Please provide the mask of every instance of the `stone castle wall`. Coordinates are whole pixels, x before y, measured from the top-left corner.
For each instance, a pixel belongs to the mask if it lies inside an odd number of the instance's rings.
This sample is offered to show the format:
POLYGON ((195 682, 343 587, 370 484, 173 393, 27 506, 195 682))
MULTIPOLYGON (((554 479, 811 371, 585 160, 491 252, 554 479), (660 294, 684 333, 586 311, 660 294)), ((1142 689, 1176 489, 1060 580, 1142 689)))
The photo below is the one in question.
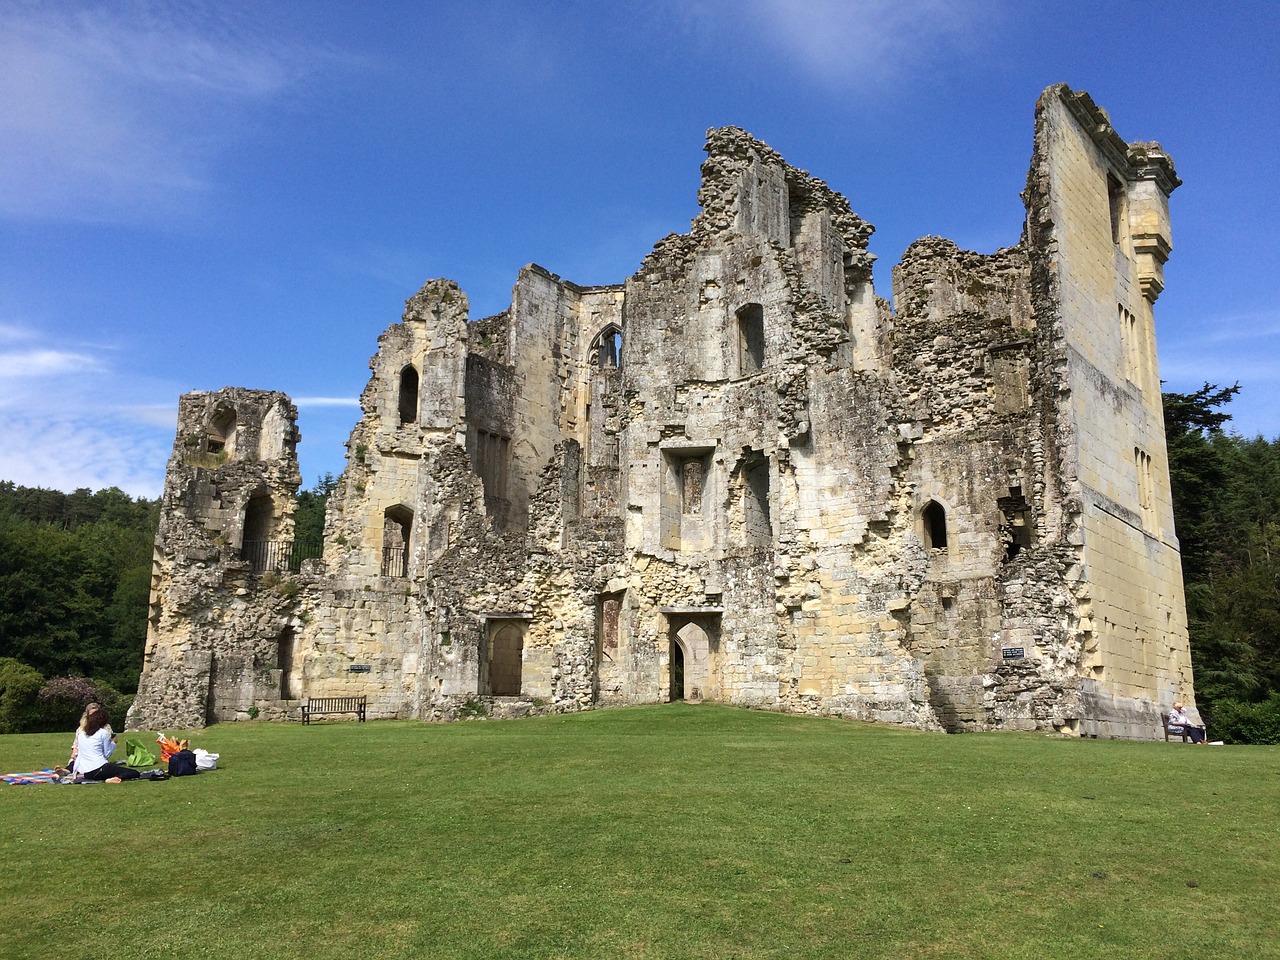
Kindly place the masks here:
POLYGON ((232 390, 185 396, 165 494, 147 659, 134 720, 189 726, 248 714, 287 718, 307 696, 367 694, 372 716, 446 718, 483 711, 500 716, 690 698, 951 730, 1042 729, 1089 735, 1156 737, 1161 707, 1194 699, 1159 403, 1152 312, 1169 246, 1167 197, 1179 182, 1158 144, 1124 144, 1089 97, 1059 85, 1041 96, 1026 193, 1028 224, 1018 245, 983 256, 933 236, 913 243, 894 272, 894 308, 875 295, 867 244, 873 230, 837 192, 736 127, 709 131, 697 215, 688 234, 666 236, 624 284, 582 288, 532 264, 519 272, 508 311, 472 323, 465 295, 450 280, 429 281, 379 341, 341 482, 329 501, 323 558, 276 566, 243 545, 245 524, 263 531, 262 497, 271 497, 270 537, 289 540, 296 467, 294 411, 282 395, 232 390), (220 461, 206 449, 229 403, 254 454, 220 461))

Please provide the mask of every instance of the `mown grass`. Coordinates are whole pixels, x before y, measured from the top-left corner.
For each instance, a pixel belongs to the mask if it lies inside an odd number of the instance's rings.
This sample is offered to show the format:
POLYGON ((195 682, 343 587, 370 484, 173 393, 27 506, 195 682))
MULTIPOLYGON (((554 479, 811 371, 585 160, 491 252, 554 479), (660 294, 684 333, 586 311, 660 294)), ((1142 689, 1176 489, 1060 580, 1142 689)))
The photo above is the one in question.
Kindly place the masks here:
MULTIPOLYGON (((1280 749, 1065 740, 1033 735, 942 735, 709 706, 672 705, 502 722, 216 726, 195 735, 196 744, 221 753, 225 769, 193 778, 117 786, 0 788, 0 955, 7 957, 182 957, 757 958, 938 957, 1280 957, 1280 749)), ((0 737, 0 769, 32 769, 64 758, 67 735, 0 737)))

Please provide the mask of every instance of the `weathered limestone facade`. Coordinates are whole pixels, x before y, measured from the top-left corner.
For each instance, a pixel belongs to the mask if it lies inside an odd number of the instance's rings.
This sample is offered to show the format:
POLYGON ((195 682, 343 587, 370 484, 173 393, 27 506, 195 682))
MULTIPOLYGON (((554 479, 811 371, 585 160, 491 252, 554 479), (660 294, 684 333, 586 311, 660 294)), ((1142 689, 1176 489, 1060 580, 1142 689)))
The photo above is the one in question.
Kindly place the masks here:
POLYGON ((955 730, 1042 729, 1081 735, 1157 737, 1161 708, 1194 699, 1177 543, 1173 530, 1152 316, 1170 246, 1167 200, 1180 181, 1157 143, 1123 143, 1090 97, 1057 85, 1039 99, 1022 242, 985 256, 932 236, 912 244, 894 272, 894 309, 874 294, 867 242, 873 230, 839 194, 735 127, 709 131, 697 215, 688 234, 661 239, 634 276, 613 287, 580 287, 533 265, 521 271, 506 313, 469 323, 467 299, 452 281, 429 281, 380 340, 340 486, 329 501, 323 558, 291 563, 296 411, 283 394, 233 389, 183 396, 157 546, 151 625, 134 724, 189 726, 247 715, 287 718, 306 696, 367 694, 371 716, 446 718, 478 712, 506 715, 686 698, 955 730))

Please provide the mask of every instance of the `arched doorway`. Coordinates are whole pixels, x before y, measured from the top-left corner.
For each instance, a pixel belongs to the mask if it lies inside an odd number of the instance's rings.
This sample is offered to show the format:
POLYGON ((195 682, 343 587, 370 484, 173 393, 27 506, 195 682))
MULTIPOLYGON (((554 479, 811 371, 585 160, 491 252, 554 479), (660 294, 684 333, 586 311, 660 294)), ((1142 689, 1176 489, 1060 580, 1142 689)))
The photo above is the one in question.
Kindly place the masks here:
POLYGON ((685 655, 679 640, 673 637, 671 642, 670 661, 670 674, 671 678, 669 698, 670 703, 685 700, 685 655))
POLYGON ((491 696, 520 696, 522 682, 523 624, 508 621, 497 621, 492 623, 489 645, 488 670, 489 692, 491 696))
POLYGON ((670 645, 668 663, 668 699, 696 702, 719 699, 721 695, 719 653, 720 617, 718 613, 668 614, 670 645))

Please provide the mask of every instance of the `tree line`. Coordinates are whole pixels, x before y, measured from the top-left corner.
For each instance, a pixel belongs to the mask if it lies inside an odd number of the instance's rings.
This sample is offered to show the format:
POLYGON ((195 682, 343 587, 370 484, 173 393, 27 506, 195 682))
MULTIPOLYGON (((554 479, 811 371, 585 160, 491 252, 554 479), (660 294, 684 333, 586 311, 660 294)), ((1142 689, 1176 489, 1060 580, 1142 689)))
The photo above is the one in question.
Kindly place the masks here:
POLYGON ((1240 389, 1238 384, 1224 388, 1208 383, 1195 393, 1164 393, 1164 410, 1176 531, 1180 542, 1197 701, 1212 736, 1232 742, 1280 744, 1280 439, 1246 438, 1225 430, 1231 416, 1224 409, 1240 389))
POLYGON ((137 686, 145 641, 153 548, 160 502, 133 498, 114 487, 94 492, 82 488, 70 493, 19 486, 5 480, 0 483, 0 732, 67 728, 67 718, 78 718, 84 699, 105 702, 115 715, 124 709, 137 686))
MULTIPOLYGON (((69 493, 24 487, 0 481, 0 732, 65 728, 77 718, 85 697, 109 702, 118 716, 137 687, 145 642, 152 555, 159 501, 132 498, 116 488, 69 493)), ((1175 523, 1181 547, 1197 701, 1213 735, 1236 743, 1280 743, 1280 439, 1246 438, 1228 431, 1226 406, 1241 388, 1206 384, 1196 392, 1163 394, 1175 523)), ((312 489, 298 492, 294 534, 299 541, 320 542, 327 500, 338 480, 327 473, 312 489)))

